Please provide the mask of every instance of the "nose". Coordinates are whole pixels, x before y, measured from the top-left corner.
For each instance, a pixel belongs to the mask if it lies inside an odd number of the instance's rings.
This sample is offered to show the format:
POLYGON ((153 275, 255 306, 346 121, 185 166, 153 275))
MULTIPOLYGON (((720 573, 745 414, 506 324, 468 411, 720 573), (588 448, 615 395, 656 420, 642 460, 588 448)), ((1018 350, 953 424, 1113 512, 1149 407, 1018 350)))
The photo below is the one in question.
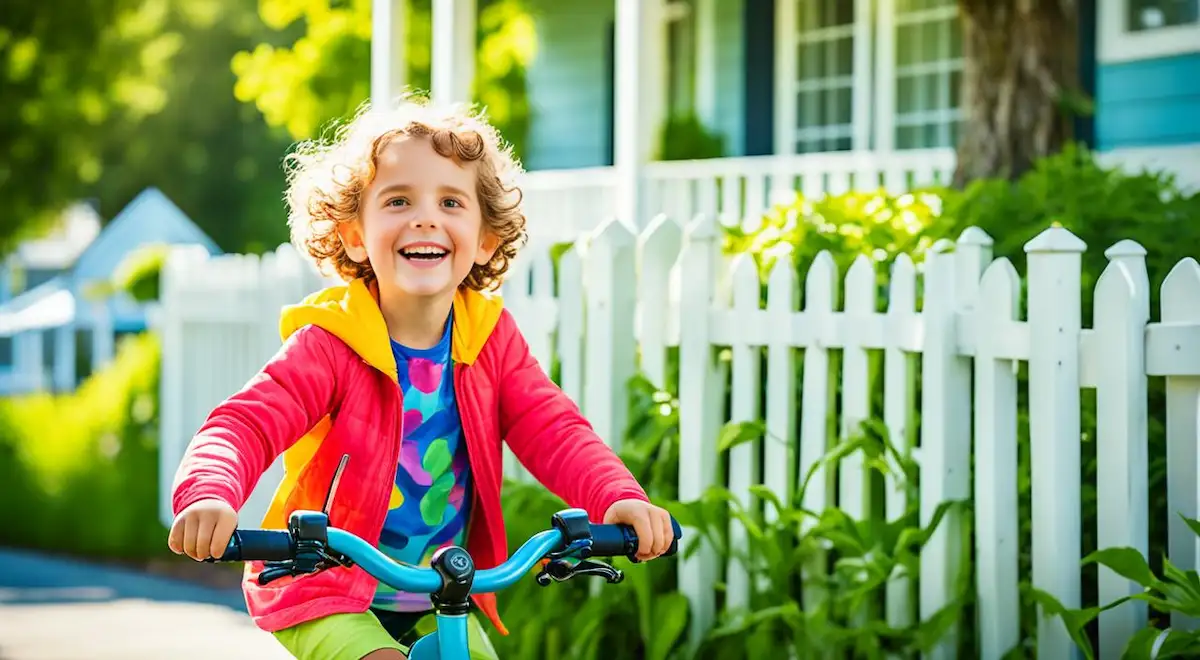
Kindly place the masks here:
POLYGON ((427 205, 423 205, 411 216, 410 225, 413 229, 436 229, 439 225, 438 220, 438 213, 436 208, 431 208, 427 205))

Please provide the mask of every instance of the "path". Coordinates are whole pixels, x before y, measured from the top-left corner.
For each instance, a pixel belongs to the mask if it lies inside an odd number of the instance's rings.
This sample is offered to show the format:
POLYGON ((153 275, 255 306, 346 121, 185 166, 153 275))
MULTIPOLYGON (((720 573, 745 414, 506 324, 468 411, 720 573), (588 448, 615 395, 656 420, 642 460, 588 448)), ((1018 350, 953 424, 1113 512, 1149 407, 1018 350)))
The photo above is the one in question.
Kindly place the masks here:
POLYGON ((0 660, 66 660, 78 657, 93 660, 212 660, 287 660, 291 657, 269 635, 257 629, 248 618, 240 591, 215 589, 123 570, 0 548, 0 660))

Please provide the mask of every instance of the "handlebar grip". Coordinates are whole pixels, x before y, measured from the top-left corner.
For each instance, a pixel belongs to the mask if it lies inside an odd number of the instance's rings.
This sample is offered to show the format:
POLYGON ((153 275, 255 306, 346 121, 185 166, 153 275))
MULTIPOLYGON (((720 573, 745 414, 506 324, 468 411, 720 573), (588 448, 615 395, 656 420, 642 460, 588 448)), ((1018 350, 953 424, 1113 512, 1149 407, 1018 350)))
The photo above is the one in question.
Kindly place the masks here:
POLYGON ((229 542, 225 551, 216 561, 224 562, 289 560, 294 558, 295 548, 291 535, 287 531, 277 530, 245 529, 235 531, 229 542))
MULTIPOLYGON (((621 524, 601 524, 591 526, 592 542, 591 555, 601 557, 625 556, 632 559, 636 555, 639 543, 639 539, 633 527, 621 524)), ((674 537, 668 549, 662 556, 670 556, 677 553, 682 531, 678 522, 671 516, 671 521, 674 537)))

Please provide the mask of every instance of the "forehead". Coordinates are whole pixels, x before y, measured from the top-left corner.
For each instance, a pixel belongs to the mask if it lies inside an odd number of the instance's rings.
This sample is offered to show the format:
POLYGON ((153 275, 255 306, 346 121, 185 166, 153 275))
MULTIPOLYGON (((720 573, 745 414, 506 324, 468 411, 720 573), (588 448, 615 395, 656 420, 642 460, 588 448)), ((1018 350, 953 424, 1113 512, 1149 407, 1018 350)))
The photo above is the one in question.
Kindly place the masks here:
POLYGON ((393 139, 381 149, 377 158, 375 183, 381 182, 420 185, 424 183, 447 183, 457 185, 463 185, 474 181, 476 176, 475 162, 459 163, 449 157, 440 155, 433 147, 432 141, 426 137, 399 136, 393 139))

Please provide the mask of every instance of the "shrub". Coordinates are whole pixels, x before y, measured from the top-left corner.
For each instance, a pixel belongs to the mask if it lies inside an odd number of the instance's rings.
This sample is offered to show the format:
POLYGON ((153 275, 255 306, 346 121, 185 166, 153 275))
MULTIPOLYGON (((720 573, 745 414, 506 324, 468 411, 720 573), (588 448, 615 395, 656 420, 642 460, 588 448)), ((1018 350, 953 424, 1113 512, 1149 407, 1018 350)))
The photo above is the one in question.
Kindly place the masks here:
POLYGON ((0 544, 99 557, 134 559, 164 554, 166 532, 158 521, 158 460, 157 443, 159 348, 156 336, 138 335, 123 340, 113 363, 84 382, 77 391, 65 395, 35 394, 0 401, 0 496, 5 502, 21 504, 0 510, 0 544))

